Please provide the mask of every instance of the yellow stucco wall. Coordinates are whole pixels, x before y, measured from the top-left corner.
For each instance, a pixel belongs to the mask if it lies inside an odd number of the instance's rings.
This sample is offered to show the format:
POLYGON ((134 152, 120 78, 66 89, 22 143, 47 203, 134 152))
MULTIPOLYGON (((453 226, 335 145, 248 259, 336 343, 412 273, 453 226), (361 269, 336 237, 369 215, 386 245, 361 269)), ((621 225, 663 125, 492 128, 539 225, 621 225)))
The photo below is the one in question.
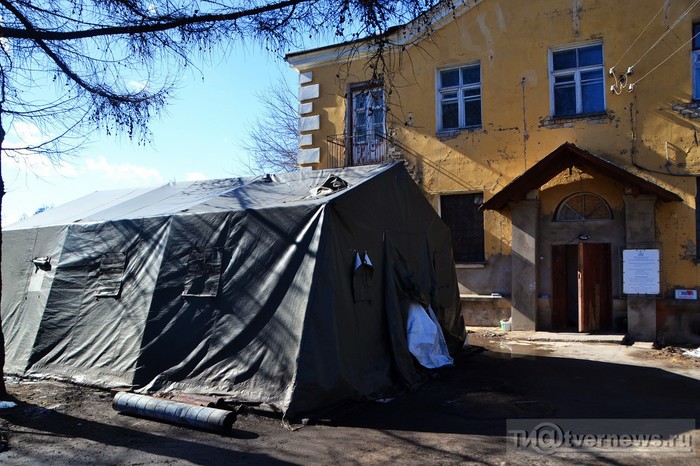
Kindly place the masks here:
MULTIPOLYGON (((695 175, 700 172, 699 122, 681 114, 674 105, 691 102, 691 34, 693 22, 700 20, 700 8, 693 9, 653 46, 693 2, 689 0, 617 0, 543 0, 528 2, 510 0, 468 1, 468 10, 433 33, 430 39, 389 56, 395 73, 385 75, 388 108, 387 125, 389 134, 419 155, 423 189, 437 208, 438 193, 483 192, 486 200, 564 142, 571 142, 681 196, 684 203, 657 203, 657 239, 662 251, 665 288, 697 286, 700 282, 699 268, 695 262, 695 175), (605 70, 614 65, 619 73, 639 60, 629 81, 638 82, 631 93, 624 89, 619 96, 606 90, 606 113, 603 117, 550 120, 549 49, 602 40, 605 70), (482 68, 482 128, 441 135, 437 130, 435 83, 438 69, 478 62, 482 68)), ((332 64, 299 66, 300 72, 311 72, 311 82, 319 85, 319 97, 313 100, 313 114, 320 116, 320 128, 313 133, 313 147, 320 148, 320 163, 312 166, 323 169, 327 154, 326 137, 345 132, 347 85, 368 80, 370 75, 364 61, 341 60, 332 64)), ((485 213, 485 250, 487 258, 510 253, 511 228, 508 210, 485 213)), ((542 214, 551 214, 562 197, 581 190, 581 175, 564 173, 541 189, 560 196, 542 196, 542 214)), ((614 209, 621 209, 623 187, 608 183, 600 186, 614 209)), ((606 74, 607 89, 615 82, 606 74)), ((590 176, 586 183, 597 183, 590 176)))

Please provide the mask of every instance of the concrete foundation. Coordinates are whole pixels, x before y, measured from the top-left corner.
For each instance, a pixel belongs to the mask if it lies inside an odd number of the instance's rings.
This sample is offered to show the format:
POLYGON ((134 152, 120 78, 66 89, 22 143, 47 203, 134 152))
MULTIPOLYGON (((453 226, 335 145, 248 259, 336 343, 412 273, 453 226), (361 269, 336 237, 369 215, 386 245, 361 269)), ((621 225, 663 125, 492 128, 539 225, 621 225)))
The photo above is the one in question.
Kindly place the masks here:
POLYGON ((670 299, 661 299, 656 302, 656 315, 657 337, 660 343, 664 345, 673 345, 700 344, 700 303, 695 300, 690 301, 670 299))
POLYGON ((509 299, 503 298, 495 298, 471 296, 465 296, 461 298, 461 310, 466 326, 487 327, 496 327, 500 325, 500 320, 507 320, 511 315, 511 303, 509 299))
POLYGON ((634 339, 640 341, 654 341, 656 338, 656 305, 655 300, 643 297, 628 296, 627 304, 628 334, 634 339))

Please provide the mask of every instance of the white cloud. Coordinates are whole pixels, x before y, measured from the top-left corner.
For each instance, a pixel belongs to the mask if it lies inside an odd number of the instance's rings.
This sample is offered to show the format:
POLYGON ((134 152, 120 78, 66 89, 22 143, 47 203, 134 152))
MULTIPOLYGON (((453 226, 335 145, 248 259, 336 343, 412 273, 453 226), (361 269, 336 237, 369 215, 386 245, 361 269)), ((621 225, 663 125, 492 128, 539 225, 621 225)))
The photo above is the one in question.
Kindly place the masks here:
POLYGON ((39 178, 46 178, 56 174, 66 177, 73 177, 78 173, 75 167, 68 158, 64 159, 51 159, 45 155, 23 148, 34 146, 38 146, 50 138, 36 125, 29 122, 15 121, 9 130, 5 142, 6 151, 1 161, 9 167, 13 167, 20 172, 34 175, 39 178))
POLYGON ((185 174, 185 180, 188 181, 196 181, 207 180, 208 178, 206 175, 200 172, 189 172, 185 174))
POLYGON ((163 179, 158 169, 148 167, 133 165, 129 163, 117 164, 111 164, 104 156, 100 156, 95 159, 86 159, 85 165, 88 172, 92 172, 107 180, 126 184, 132 186, 139 186, 164 183, 163 179))
POLYGON ((35 176, 43 179, 51 177, 53 175, 58 175, 69 178, 77 175, 78 171, 72 162, 64 160, 50 160, 45 156, 29 151, 15 151, 12 156, 4 156, 2 162, 5 166, 14 168, 19 172, 35 176))
POLYGON ((142 91, 146 88, 148 84, 148 80, 132 80, 128 82, 128 88, 132 91, 137 92, 137 93, 142 91))
POLYGON ((31 215, 42 205, 60 205, 83 196, 91 192, 130 187, 164 184, 164 182, 158 169, 125 163, 113 164, 104 156, 80 159, 74 159, 74 164, 64 162, 53 164, 37 154, 21 154, 22 157, 12 158, 6 157, 2 160, 7 192, 3 204, 2 221, 4 225, 15 222, 23 215, 31 215))
POLYGON ((20 121, 13 122, 13 124, 8 133, 8 140, 11 141, 11 146, 15 147, 19 146, 38 145, 46 139, 40 128, 32 123, 20 121))

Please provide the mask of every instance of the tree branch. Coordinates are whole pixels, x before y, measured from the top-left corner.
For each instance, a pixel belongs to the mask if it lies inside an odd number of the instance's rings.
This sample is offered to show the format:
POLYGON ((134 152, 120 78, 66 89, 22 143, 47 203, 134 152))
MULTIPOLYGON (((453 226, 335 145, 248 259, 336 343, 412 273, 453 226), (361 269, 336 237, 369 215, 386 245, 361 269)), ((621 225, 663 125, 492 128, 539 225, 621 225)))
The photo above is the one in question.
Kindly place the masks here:
MULTIPOLYGON (((37 29, 23 22, 25 28, 0 27, 0 37, 7 38, 39 40, 44 41, 60 41, 81 39, 102 36, 131 35, 158 32, 198 24, 222 22, 231 22, 241 19, 300 5, 304 3, 314 3, 319 0, 288 0, 251 9, 227 13, 184 16, 172 18, 160 17, 154 17, 147 23, 139 25, 113 26, 72 31, 53 31, 37 29)), ((7 0, 0 0, 0 4, 6 8, 21 20, 21 13, 7 0)))

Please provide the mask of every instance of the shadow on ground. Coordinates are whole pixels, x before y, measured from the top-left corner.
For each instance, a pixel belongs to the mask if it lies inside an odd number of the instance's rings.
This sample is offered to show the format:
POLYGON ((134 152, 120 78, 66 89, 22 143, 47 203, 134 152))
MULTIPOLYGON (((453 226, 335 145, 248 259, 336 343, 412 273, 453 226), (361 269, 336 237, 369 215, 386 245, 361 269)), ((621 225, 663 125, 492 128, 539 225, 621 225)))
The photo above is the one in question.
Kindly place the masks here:
POLYGON ((108 403, 105 407, 107 417, 126 423, 137 422, 139 429, 116 425, 70 415, 51 409, 19 401, 17 408, 2 412, 0 418, 12 427, 0 429, 12 439, 11 444, 22 443, 22 463, 31 464, 98 464, 103 462, 100 456, 103 450, 112 450, 106 463, 115 464, 121 463, 119 451, 123 452, 124 464, 131 464, 135 451, 157 457, 184 460, 192 464, 231 464, 235 463, 281 465, 290 463, 276 459, 268 455, 236 451, 225 445, 229 439, 247 439, 258 438, 255 433, 235 429, 227 435, 195 431, 185 428, 137 418, 112 412, 108 403), (60 461, 55 451, 46 447, 56 443, 58 449, 64 449, 63 445, 71 444, 75 456, 65 463, 67 455, 63 454, 60 461), (143 431, 153 422, 154 433, 143 431), (92 456, 79 458, 92 450, 92 456))
MULTIPOLYGON (((700 416, 700 381, 658 368, 557 357, 556 353, 508 354, 473 346, 456 356, 455 365, 428 380, 420 389, 385 403, 371 402, 353 405, 329 412, 322 422, 304 427, 297 423, 295 432, 285 429, 279 419, 248 414, 239 415, 231 435, 223 436, 118 414, 112 410, 110 393, 47 381, 15 385, 20 405, 15 409, 0 411, 0 432, 9 435, 10 450, 0 453, 0 461, 4 464, 237 464, 326 464, 330 462, 361 464, 500 464, 507 463, 547 465, 571 463, 571 459, 538 456, 531 458, 509 456, 505 440, 507 419, 692 419, 695 426, 700 416)), ((667 457, 635 457, 627 454, 613 458, 586 451, 573 459, 588 464, 697 464, 697 455, 670 462, 667 457)))
POLYGON ((505 435, 505 423, 507 419, 530 418, 565 419, 694 419, 696 423, 700 417, 700 381, 657 368, 574 359, 528 355, 512 355, 485 350, 479 351, 472 347, 471 351, 461 353, 456 358, 454 366, 428 382, 420 390, 387 403, 370 403, 338 415, 332 421, 333 425, 392 430, 490 435, 505 435))

